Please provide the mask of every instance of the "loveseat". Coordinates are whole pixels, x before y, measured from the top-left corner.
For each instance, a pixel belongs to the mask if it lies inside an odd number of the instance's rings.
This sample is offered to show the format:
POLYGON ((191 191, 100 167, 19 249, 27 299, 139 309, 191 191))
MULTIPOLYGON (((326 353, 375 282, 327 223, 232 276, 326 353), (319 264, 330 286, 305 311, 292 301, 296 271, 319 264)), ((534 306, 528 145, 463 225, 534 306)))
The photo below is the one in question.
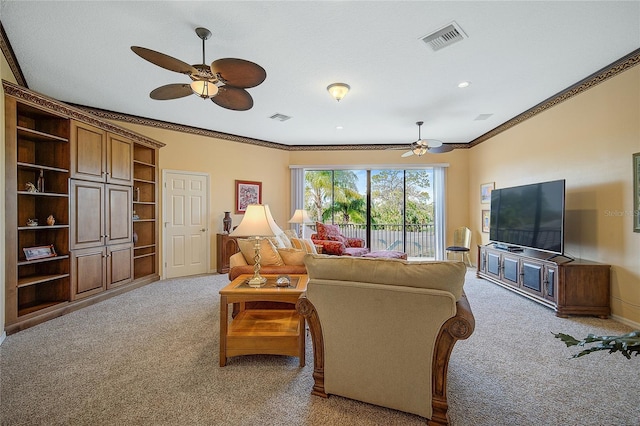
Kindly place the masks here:
POLYGON ((361 238, 351 237, 347 237, 341 234, 338 225, 326 224, 320 222, 316 222, 316 233, 311 235, 311 239, 315 245, 322 246, 322 253, 325 254, 343 256, 361 256, 368 253, 370 249, 366 248, 365 240, 361 238))
POLYGON ((447 380, 449 357, 457 340, 468 338, 474 330, 475 320, 463 290, 466 268, 462 262, 408 262, 403 260, 307 255, 305 261, 309 278, 307 290, 297 302, 296 309, 308 322, 312 338, 314 357, 314 384, 312 394, 324 397, 333 394, 423 416, 433 425, 448 425, 447 380))

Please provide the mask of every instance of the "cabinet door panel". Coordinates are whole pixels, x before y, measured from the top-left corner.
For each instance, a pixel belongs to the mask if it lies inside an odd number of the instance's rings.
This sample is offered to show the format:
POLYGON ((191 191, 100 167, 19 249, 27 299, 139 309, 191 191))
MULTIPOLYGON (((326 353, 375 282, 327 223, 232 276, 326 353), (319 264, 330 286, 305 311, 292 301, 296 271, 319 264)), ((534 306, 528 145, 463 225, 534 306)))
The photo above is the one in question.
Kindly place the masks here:
POLYGON ((132 191, 131 187, 115 185, 106 185, 106 235, 106 244, 127 243, 132 242, 132 191))
POLYGON ((518 277, 519 279, 519 260, 516 258, 511 258, 503 255, 503 278, 509 281, 509 283, 517 286, 519 282, 518 277))
POLYGON ((72 180, 71 183, 71 227, 70 246, 71 250, 102 245, 104 245, 104 184, 82 181, 72 180))
POLYGON ((75 300, 90 296, 103 291, 106 289, 106 250, 103 246, 75 251, 72 254, 72 270, 71 274, 72 280, 72 299, 75 300))
POLYGON ((106 132, 100 129, 78 122, 72 122, 71 131, 71 177, 74 178, 95 181, 104 181, 106 173, 106 132))
POLYGON ((527 291, 542 296, 542 286, 543 278, 542 274, 543 270, 543 265, 541 264, 528 261, 523 261, 522 267, 523 269, 523 289, 527 291))
POLYGON ((131 282, 133 279, 133 248, 132 244, 121 244, 123 245, 110 246, 108 247, 107 278, 107 288, 109 289, 131 282))
POLYGON ((129 140, 112 134, 108 134, 107 151, 107 183, 112 183, 116 184, 129 185, 133 185, 133 142, 129 140))

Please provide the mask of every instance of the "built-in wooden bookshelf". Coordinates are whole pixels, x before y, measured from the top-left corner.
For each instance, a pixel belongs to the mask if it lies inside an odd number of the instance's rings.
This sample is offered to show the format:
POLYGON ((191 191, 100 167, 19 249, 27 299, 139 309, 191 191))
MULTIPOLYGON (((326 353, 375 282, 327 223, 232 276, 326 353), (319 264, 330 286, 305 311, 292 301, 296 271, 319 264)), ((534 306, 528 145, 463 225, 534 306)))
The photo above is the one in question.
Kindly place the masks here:
POLYGON ((158 150, 163 144, 101 120, 81 110, 7 82, 2 81, 5 94, 5 198, 6 212, 5 235, 5 292, 6 332, 11 333, 158 279, 158 170, 158 150), (133 209, 139 219, 134 220, 133 209))

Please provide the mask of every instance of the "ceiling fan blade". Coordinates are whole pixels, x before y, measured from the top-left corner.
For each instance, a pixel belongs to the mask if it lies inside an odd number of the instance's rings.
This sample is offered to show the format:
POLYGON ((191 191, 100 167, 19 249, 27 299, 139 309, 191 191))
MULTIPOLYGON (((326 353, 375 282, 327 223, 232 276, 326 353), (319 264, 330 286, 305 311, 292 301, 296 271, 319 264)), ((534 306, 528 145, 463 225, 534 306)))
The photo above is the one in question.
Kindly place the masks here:
POLYGON ((150 98, 157 100, 168 100, 175 99, 187 96, 193 94, 193 92, 189 84, 169 84, 157 88, 153 90, 150 94, 150 98))
POLYGON ((214 103, 224 108, 239 111, 245 111, 251 109, 253 105, 253 100, 250 94, 245 89, 229 86, 221 86, 216 96, 211 98, 214 103))
POLYGON ((437 154, 442 153, 453 151, 454 148, 451 146, 446 144, 440 145, 442 146, 432 148, 428 148, 428 152, 431 153, 437 154))
POLYGON ((401 157, 408 157, 414 155, 413 151, 409 150, 411 151, 408 151, 402 154, 401 157))
POLYGON ((166 69, 172 71, 185 74, 190 74, 194 73, 197 74, 197 70, 192 66, 182 61, 162 53, 145 48, 136 46, 131 46, 132 51, 144 59, 158 66, 166 69))
POLYGON ((219 76, 225 84, 239 88, 249 88, 254 87, 262 83, 266 77, 266 71, 260 66, 252 62, 245 60, 233 58, 223 58, 212 62, 211 67, 212 74, 219 76))

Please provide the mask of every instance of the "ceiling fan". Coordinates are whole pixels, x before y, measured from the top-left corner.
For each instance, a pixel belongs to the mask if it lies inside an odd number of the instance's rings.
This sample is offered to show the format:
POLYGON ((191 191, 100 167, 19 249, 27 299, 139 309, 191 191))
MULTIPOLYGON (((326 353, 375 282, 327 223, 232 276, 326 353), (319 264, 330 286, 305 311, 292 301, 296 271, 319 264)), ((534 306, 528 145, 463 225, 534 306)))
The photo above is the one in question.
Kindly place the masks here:
MULTIPOLYGON (((408 148, 409 150, 401 155, 401 157, 408 157, 414 155, 421 156, 427 153, 427 152, 436 154, 441 153, 449 152, 453 150, 453 147, 445 145, 441 141, 433 139, 421 139, 421 127, 424 123, 423 121, 419 121, 415 123, 418 125, 419 135, 418 140, 410 144, 408 148)), ((405 147, 401 147, 399 148, 391 148, 394 149, 408 149, 405 147)))
POLYGON ((131 46, 132 51, 151 63, 168 70, 188 75, 192 81, 191 83, 181 83, 164 85, 153 90, 150 94, 151 98, 157 100, 167 100, 179 98, 194 94, 204 99, 210 99, 219 106, 232 110, 243 111, 251 109, 253 105, 253 100, 251 96, 245 89, 257 86, 265 80, 266 72, 261 66, 246 60, 234 58, 225 58, 216 60, 207 66, 205 62, 205 41, 213 34, 206 28, 199 27, 194 30, 202 42, 202 64, 190 65, 176 58, 143 47, 131 46))

